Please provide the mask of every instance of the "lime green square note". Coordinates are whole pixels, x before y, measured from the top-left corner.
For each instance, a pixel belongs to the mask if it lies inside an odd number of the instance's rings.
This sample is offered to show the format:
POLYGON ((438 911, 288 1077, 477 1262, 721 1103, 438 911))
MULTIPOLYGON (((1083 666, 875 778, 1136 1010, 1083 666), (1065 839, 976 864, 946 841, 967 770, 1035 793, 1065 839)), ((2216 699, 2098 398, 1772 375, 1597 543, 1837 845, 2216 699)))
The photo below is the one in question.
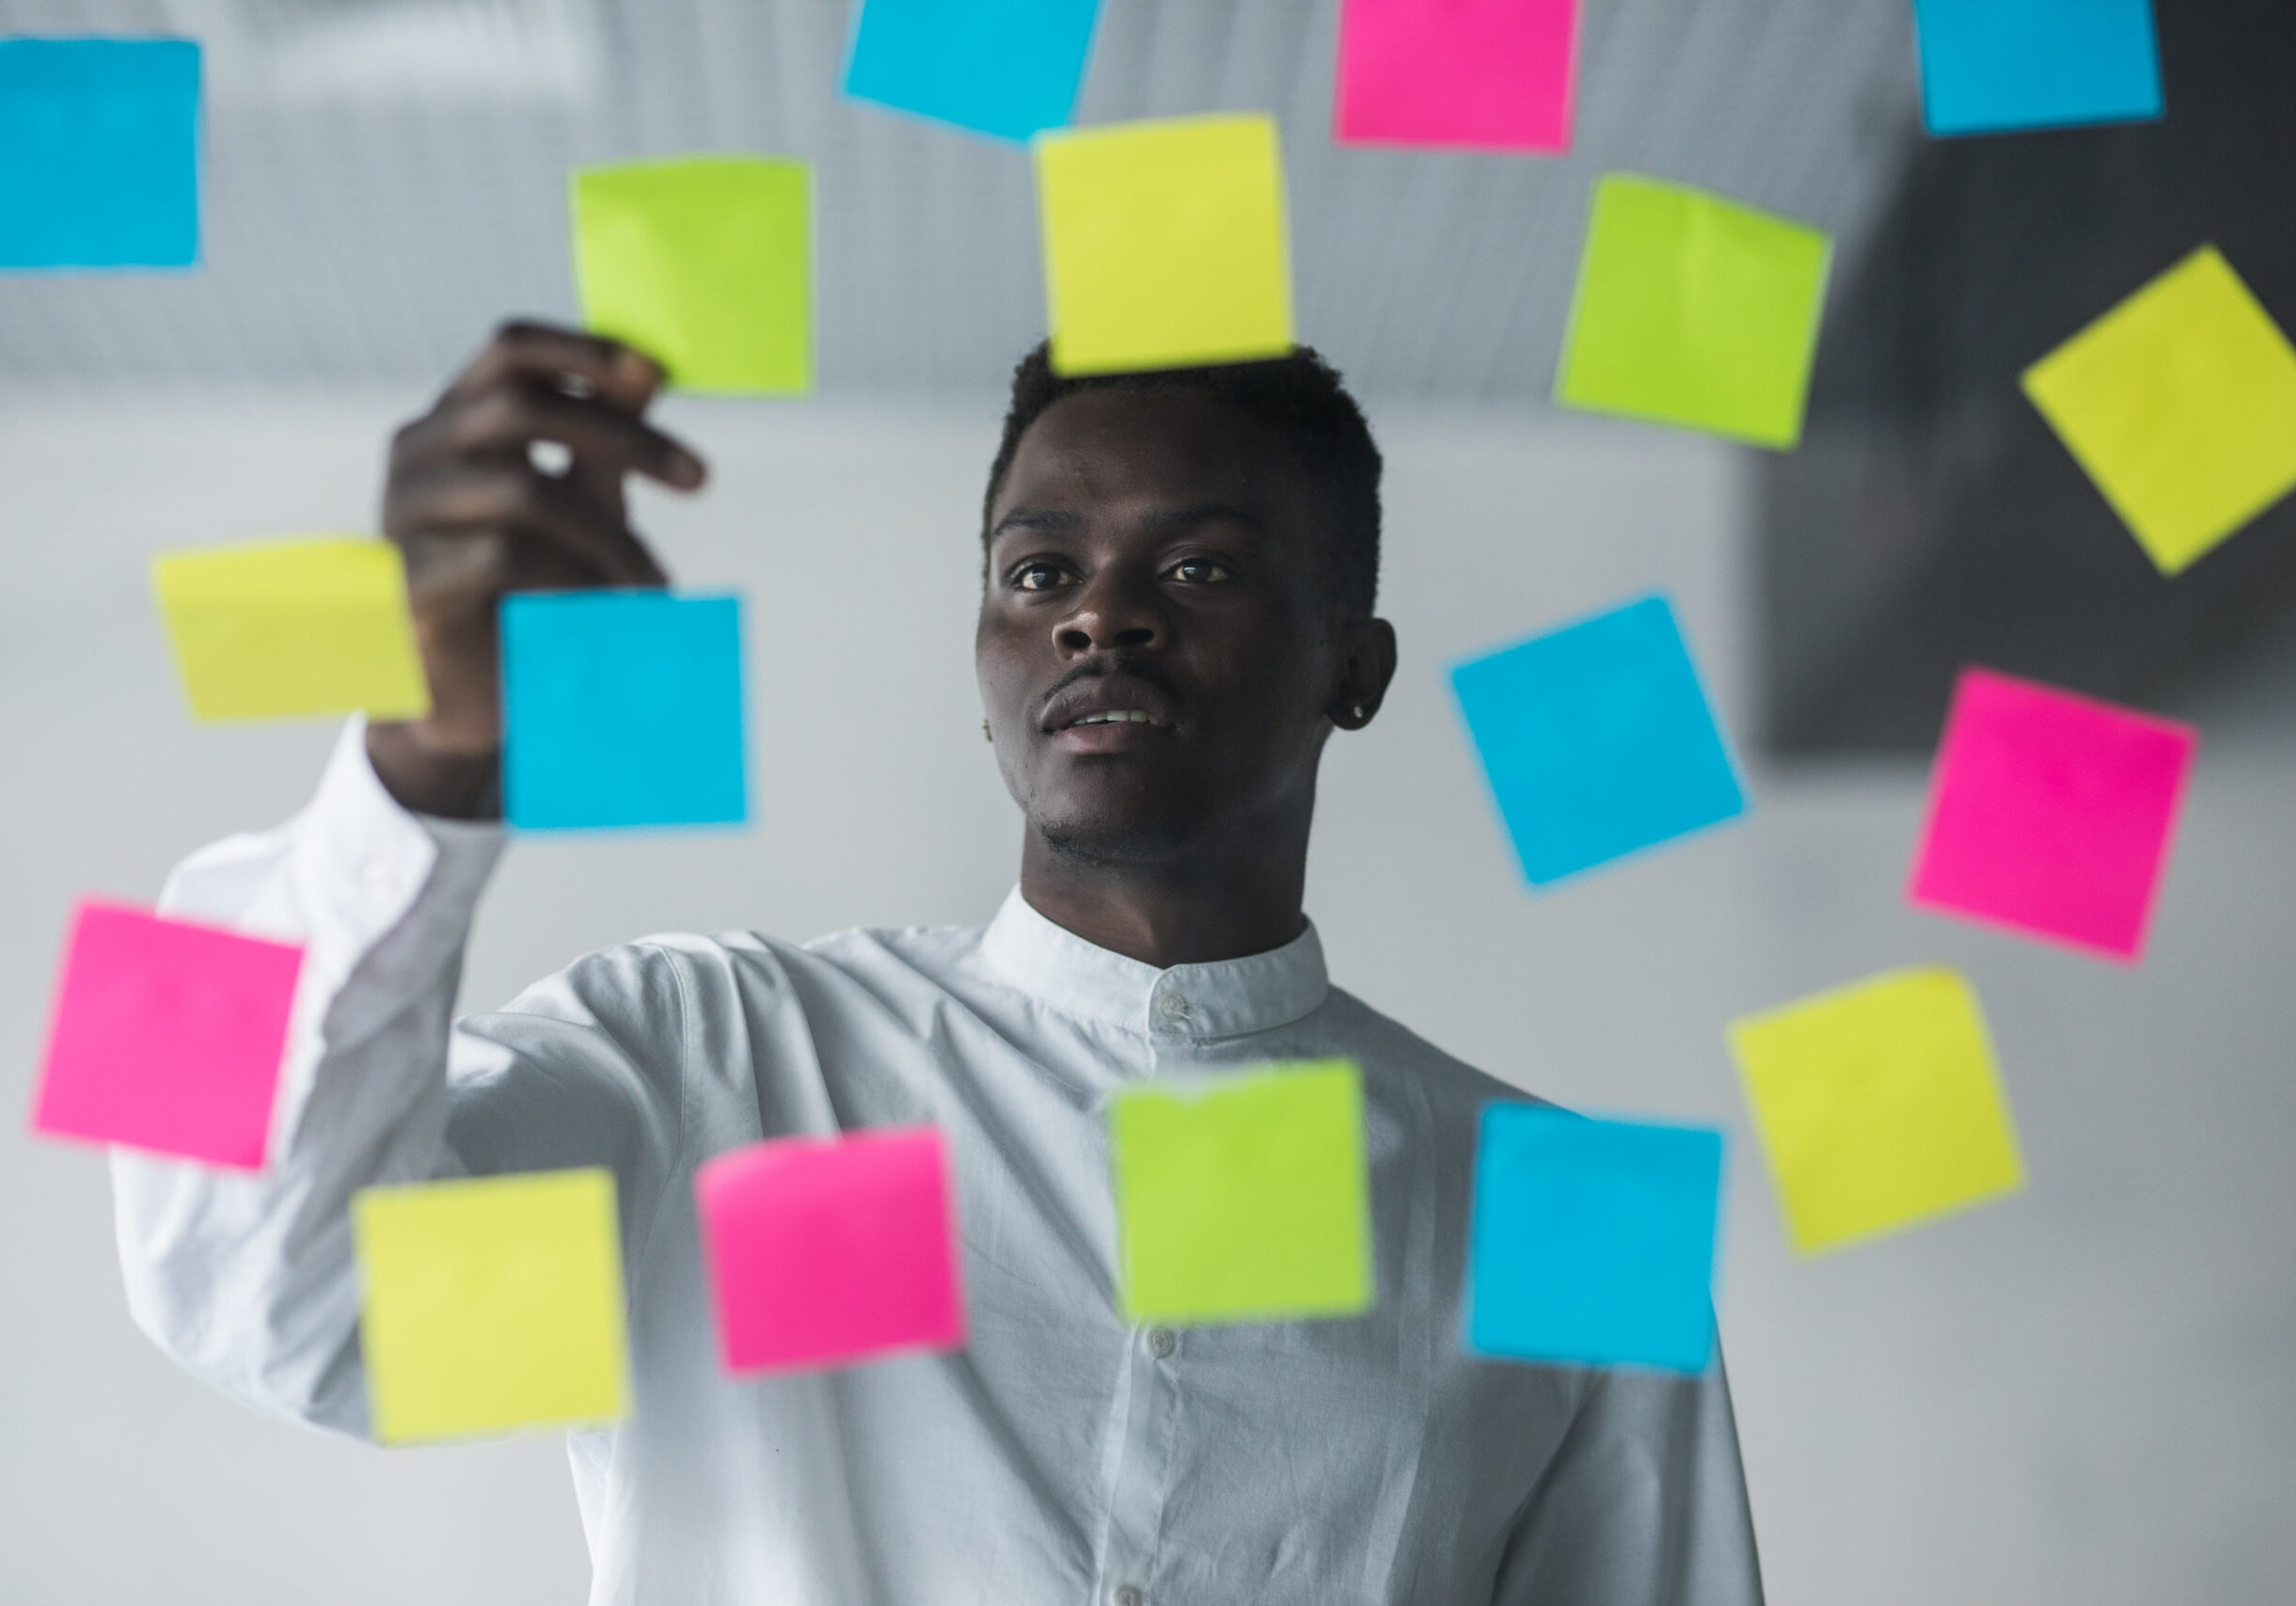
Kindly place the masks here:
POLYGON ((150 577, 194 717, 206 722, 364 712, 379 720, 418 718, 430 711, 428 690, 410 617, 404 572, 397 549, 383 541, 356 536, 318 536, 163 555, 153 561, 150 577))
POLYGON ((625 1296, 612 1176, 601 1168, 362 1190, 353 1200, 352 1220, 363 1290, 361 1337, 375 1437, 388 1444, 465 1439, 531 1426, 610 1423, 626 1411, 625 1296))
POLYGON ((1293 347, 1290 263, 1279 143, 1274 120, 1261 115, 1221 115, 1132 122, 1040 134, 1034 142, 1044 251, 1052 365, 1063 374, 1150 370, 1283 357, 1293 347))
POLYGON ((1684 426, 1773 448, 1790 448, 1799 440, 1830 258, 1830 241, 1824 232, 1697 189, 1628 174, 1609 174, 1597 181, 1556 396, 1564 406, 1684 426))
POLYGON ((1965 978, 1949 969, 1908 967, 1732 1023, 1728 1036, 1797 1249, 1807 1255, 1893 1230, 2021 1188, 2022 1166, 1979 1004, 1965 978))
POLYGON ((1334 1060, 1273 1065, 1257 1073, 1179 1088, 1141 1086, 1117 1096, 1112 1119, 1124 1311, 1129 1320, 1193 1324, 1360 1313, 1374 1298, 1360 1077, 1353 1063, 1334 1060))
POLYGON ((2022 388, 2161 570, 2177 574, 2296 487, 2296 350, 2213 246, 2203 246, 2025 372, 2022 388))
POLYGON ((578 169, 572 179, 575 271, 584 322, 590 329, 634 345, 662 363, 671 385, 685 391, 746 395, 794 395, 810 390, 812 370, 809 169, 800 161, 732 156, 697 156, 578 169))

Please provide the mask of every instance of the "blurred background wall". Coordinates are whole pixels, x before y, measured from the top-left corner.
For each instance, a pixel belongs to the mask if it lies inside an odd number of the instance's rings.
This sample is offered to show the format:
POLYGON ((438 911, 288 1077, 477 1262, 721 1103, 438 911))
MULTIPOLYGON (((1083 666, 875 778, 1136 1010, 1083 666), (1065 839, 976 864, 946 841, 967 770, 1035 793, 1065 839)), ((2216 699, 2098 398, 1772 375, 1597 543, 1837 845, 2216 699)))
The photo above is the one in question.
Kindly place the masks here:
MULTIPOLYGON (((1085 117, 1253 104, 1286 119, 1306 331, 1360 384, 1390 461, 1384 608, 1401 631, 1405 666, 1383 717, 1330 752, 1309 892, 1339 982, 1494 1073, 1580 1107, 1721 1121, 1734 1137, 1719 1300, 1771 1598, 1789 1606, 2253 1601, 2285 1597, 2296 1573, 2296 730, 2287 508, 2172 584, 2149 576, 2085 484, 2031 443, 2004 375, 2214 229, 2284 326, 2296 326, 2286 220, 2193 201, 2188 113, 2234 152, 2296 96, 2283 6, 2160 0, 2172 119, 2161 129, 1927 146, 1919 135, 1903 0, 1590 0, 1579 151, 1563 161, 1335 151, 1325 140, 1332 7, 1302 0, 1111 0, 1085 117), (2130 971, 1908 911, 1900 898, 1943 680, 1961 653, 2199 721, 2201 765, 2144 966, 2130 971), (1898 963, 1960 964, 1988 1007, 2032 1177, 2019 1199, 1816 1262, 1789 1255, 1719 1037, 1729 1016, 1898 963), (1782 458, 1546 407, 1588 182, 1615 166, 1702 182, 1834 228, 1842 245, 1809 446, 1782 458), (1670 588, 1750 772, 1750 817, 1536 898, 1521 887, 1448 699, 1449 661, 1655 585, 1670 588), (2041 286, 2085 263, 2078 293, 1963 348, 1944 338, 2006 293, 1970 266, 1968 212, 1921 197, 2004 194, 2033 255, 1994 254, 2041 286), (1953 383, 1910 390, 1908 355, 1960 350, 1953 383), (2105 165, 2089 184, 2044 182, 2051 163, 2105 165), (2122 220, 2151 242, 2095 261, 2122 220)), ((142 575, 157 549, 372 523, 384 439, 504 311, 566 315, 561 184, 567 161, 719 145, 805 152, 821 163, 822 395, 804 404, 670 404, 718 473, 702 499, 641 498, 639 516, 683 582, 747 593, 758 820, 744 834, 518 844, 483 908, 466 998, 488 1005, 589 947, 653 930, 979 921, 1009 884, 1018 829, 979 735, 969 658, 978 494, 999 412, 994 382, 1039 322, 1025 158, 833 99, 847 8, 820 1, 158 0, 137 5, 0 3, 0 30, 175 26, 211 40, 210 268, 193 278, 0 281, 0 1108, 27 1108, 56 941, 76 894, 149 897, 182 852, 292 811, 313 780, 331 728, 194 729, 172 686, 142 575)), ((13 1118, 0 1132, 0 1601, 568 1603, 588 1571, 556 1441, 384 1454, 254 1418, 172 1371, 125 1320, 99 1157, 26 1139, 13 1118)))

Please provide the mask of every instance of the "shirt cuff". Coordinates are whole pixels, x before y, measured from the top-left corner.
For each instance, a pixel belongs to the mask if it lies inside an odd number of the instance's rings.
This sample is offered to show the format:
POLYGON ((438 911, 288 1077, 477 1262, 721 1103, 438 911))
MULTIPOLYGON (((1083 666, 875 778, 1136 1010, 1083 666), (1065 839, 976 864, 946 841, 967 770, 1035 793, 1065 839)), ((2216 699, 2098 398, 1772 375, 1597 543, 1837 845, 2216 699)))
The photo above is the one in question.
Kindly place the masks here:
MULTIPOLYGON (((505 844, 505 831, 498 822, 452 820, 415 814, 393 799, 375 773, 365 746, 366 720, 356 715, 346 723, 310 802, 295 822, 293 880, 306 940, 325 952, 322 962, 340 973, 324 978, 322 988, 331 993, 356 965, 371 971, 361 994, 387 997, 397 993, 389 974, 372 975, 372 962, 387 958, 376 951, 387 935, 396 935, 388 947, 426 973, 404 980, 429 981, 440 953, 459 953, 485 883, 505 844)), ((344 1021, 336 1025, 356 1029, 360 1023, 344 1021)))

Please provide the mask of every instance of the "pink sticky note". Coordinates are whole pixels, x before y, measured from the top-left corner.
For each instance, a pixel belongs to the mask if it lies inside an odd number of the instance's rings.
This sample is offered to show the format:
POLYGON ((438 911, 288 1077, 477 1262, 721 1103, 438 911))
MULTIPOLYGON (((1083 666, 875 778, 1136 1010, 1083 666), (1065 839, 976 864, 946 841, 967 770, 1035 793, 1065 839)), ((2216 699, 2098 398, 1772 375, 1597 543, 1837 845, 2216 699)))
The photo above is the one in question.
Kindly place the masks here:
POLYGON ((711 1159, 699 1169, 696 1185, 702 1241, 715 1296, 723 1360, 730 1372, 785 1371, 846 1363, 900 1350, 957 1348, 964 1343, 965 1329, 945 1143, 935 1127, 877 1129, 831 1138, 797 1137, 768 1140, 711 1159))
POLYGON ((1929 807, 1908 890, 1914 903, 2065 942, 2132 963, 2140 954, 2198 737, 2191 726, 1973 667, 1960 678, 1933 770, 1929 807))
POLYGON ((1342 142, 1562 151, 1571 144, 1579 0, 1342 0, 1335 115, 1336 137, 1342 142))
POLYGON ((55 1006, 32 1125, 40 1134, 117 1144, 250 1170, 262 1166, 302 949, 212 927, 159 917, 136 909, 90 900, 75 910, 55 1006))

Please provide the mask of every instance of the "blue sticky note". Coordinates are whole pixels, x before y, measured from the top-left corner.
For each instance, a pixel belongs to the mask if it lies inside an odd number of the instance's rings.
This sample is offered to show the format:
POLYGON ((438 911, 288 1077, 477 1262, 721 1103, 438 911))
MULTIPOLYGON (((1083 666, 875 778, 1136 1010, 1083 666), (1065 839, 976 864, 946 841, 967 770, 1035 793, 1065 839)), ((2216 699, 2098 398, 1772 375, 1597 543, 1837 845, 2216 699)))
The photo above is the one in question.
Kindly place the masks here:
POLYGON ((1475 1174, 1466 1345, 1481 1355, 1560 1363, 1639 1365, 1696 1373, 1707 1366, 1714 1340, 1711 1291, 1723 1155, 1722 1134, 1710 1129, 1587 1119, 1551 1107, 1499 1103, 1484 1109, 1475 1174))
POLYGON ((536 831, 741 823, 748 817, 739 601, 734 596, 673 596, 660 592, 589 591, 510 596, 501 603, 504 814, 514 827, 536 831))
POLYGON ((1932 135, 1950 135, 2156 119, 2162 114, 2163 101, 2151 0, 1913 0, 1925 123, 1932 135))
POLYGON ((195 266, 199 257, 198 175, 199 46, 189 40, 159 39, 19 39, 0 40, 0 269, 178 268, 195 266))
POLYGON ((1655 595, 1453 668, 1452 685, 1526 876, 1537 887, 1744 812, 1744 793, 1667 598, 1655 595))
POLYGON ((856 24, 844 87, 845 94, 1016 142, 1069 122, 1087 58, 1101 0, 864 0, 856 24))

